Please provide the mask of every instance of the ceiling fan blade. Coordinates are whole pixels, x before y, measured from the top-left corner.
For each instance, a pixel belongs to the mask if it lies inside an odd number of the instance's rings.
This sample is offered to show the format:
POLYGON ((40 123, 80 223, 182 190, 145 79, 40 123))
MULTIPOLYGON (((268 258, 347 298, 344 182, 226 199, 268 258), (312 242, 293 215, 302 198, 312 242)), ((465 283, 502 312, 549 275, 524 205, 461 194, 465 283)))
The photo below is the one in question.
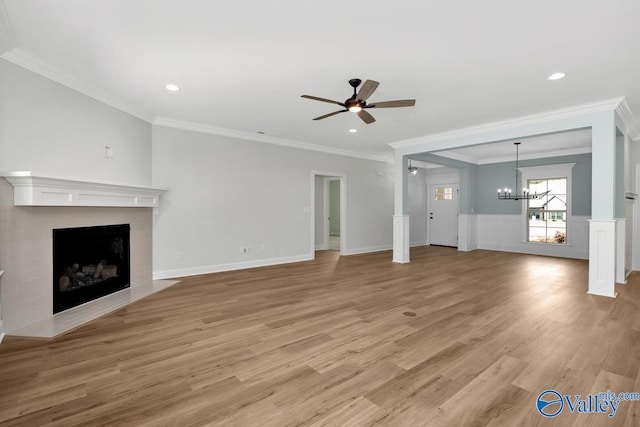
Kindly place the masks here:
POLYGON ((404 107, 415 106, 415 99, 410 99, 408 100, 399 100, 380 102, 375 102, 371 104, 366 106, 366 108, 387 108, 404 107))
POLYGON ((313 119, 314 120, 319 120, 324 119, 331 116, 344 112, 349 111, 347 110, 340 110, 338 111, 337 111, 320 116, 313 119))
POLYGON ((340 102, 324 98, 307 95, 302 95, 301 97, 313 100, 336 104, 341 106, 345 106, 345 104, 340 102))
POLYGON ((367 125, 376 121, 374 117, 366 111, 364 110, 362 110, 356 114, 366 123, 367 125))
POLYGON ((377 89, 379 82, 371 80, 366 80, 360 89, 356 97, 356 100, 366 101, 373 93, 377 89))

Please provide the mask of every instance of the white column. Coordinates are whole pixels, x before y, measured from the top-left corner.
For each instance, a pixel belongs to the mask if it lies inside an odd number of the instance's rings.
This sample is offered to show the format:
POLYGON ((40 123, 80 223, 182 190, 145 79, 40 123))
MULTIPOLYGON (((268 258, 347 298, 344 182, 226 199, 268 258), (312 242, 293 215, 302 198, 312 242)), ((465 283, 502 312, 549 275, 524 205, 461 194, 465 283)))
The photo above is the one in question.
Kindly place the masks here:
POLYGON ((393 228, 393 262, 402 263, 406 263, 410 261, 410 257, 409 253, 410 243, 408 205, 407 201, 408 187, 408 161, 406 157, 396 153, 394 165, 395 176, 394 185, 394 205, 393 228))
POLYGON ((611 297, 615 297, 615 220, 589 220, 589 294, 611 297))
POLYGON ((410 247, 409 243, 410 239, 410 217, 407 215, 393 215, 393 262, 400 263, 406 263, 410 262, 410 247))
POLYGON ((458 229, 459 233, 458 240, 458 251, 472 251, 477 249, 477 215, 473 214, 459 214, 458 219, 458 229))
POLYGON ((615 297, 616 244, 615 215, 616 175, 615 169, 616 163, 616 135, 615 112, 607 112, 601 114, 592 127, 592 218, 589 225, 589 278, 588 293, 602 296, 615 297))

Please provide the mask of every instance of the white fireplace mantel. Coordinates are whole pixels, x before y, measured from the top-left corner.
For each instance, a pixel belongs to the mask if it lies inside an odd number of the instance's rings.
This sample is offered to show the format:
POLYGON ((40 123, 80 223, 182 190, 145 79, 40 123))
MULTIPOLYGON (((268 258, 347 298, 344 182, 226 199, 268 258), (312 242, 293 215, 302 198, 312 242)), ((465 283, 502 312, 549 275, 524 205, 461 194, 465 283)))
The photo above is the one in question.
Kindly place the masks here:
POLYGON ((46 176, 29 172, 10 172, 1 174, 14 188, 14 206, 67 206, 90 207, 158 207, 160 195, 167 190, 157 188, 140 186, 133 186, 46 176))

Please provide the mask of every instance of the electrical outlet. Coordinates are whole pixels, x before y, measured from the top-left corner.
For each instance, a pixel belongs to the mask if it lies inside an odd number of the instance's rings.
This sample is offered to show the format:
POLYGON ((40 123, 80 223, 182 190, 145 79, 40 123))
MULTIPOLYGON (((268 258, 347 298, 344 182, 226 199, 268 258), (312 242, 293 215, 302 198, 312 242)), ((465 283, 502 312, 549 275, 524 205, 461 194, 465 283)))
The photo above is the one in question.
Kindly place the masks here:
POLYGON ((106 158, 113 159, 114 155, 114 152, 113 147, 104 145, 104 157, 106 158))
POLYGON ((240 253, 242 254, 246 254, 249 253, 250 249, 249 247, 241 247, 240 249, 240 253))
POLYGON ((176 251, 176 254, 175 255, 177 260, 181 260, 183 256, 183 253, 180 251, 176 251))

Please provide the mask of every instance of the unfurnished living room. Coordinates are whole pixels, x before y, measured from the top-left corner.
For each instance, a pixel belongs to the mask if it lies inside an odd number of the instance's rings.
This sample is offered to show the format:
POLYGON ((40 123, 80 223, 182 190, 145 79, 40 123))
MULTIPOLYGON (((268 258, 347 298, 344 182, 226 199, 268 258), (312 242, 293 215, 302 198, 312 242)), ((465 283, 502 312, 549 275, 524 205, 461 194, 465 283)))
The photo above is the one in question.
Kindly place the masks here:
POLYGON ((640 3, 632 0, 593 1, 365 2, 106 0, 0 0, 0 426, 634 426, 640 424, 640 83, 640 3))

